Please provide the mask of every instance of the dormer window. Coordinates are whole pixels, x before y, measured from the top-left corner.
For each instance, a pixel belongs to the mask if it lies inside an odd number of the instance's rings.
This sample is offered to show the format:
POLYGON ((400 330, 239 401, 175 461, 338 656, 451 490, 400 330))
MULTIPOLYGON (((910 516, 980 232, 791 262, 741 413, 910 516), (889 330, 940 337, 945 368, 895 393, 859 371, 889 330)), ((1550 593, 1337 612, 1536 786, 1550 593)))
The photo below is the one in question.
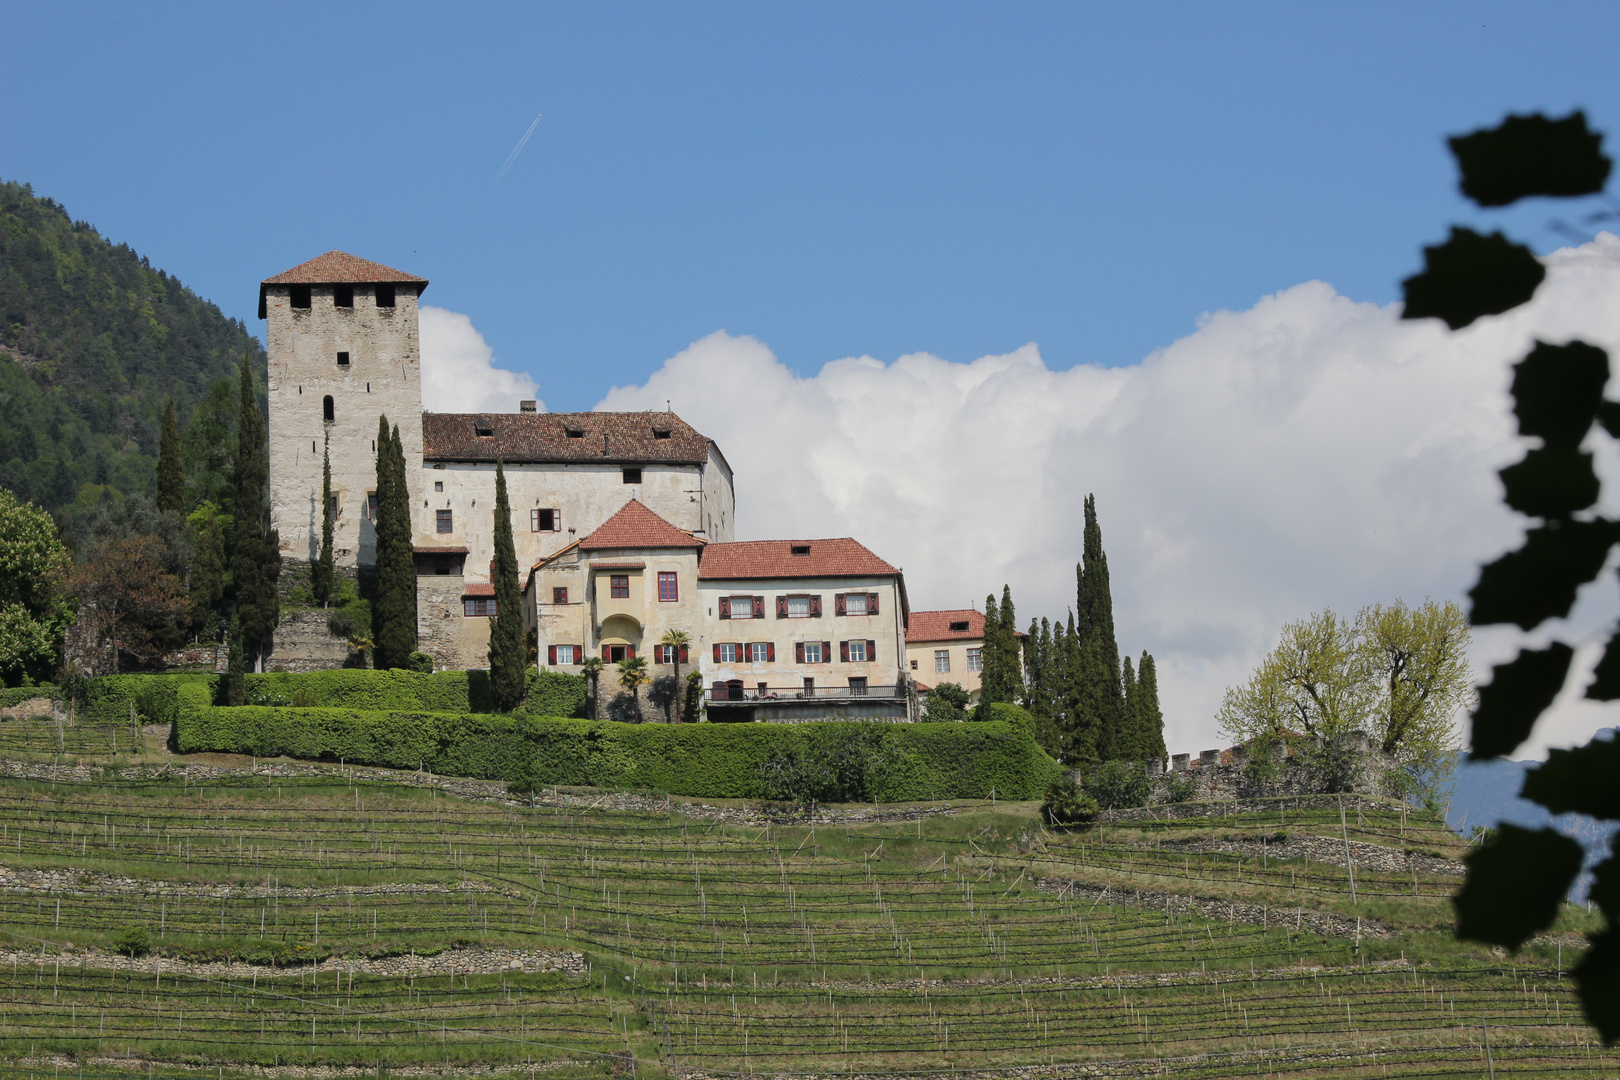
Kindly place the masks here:
POLYGON ((810 553, 810 545, 792 545, 790 548, 791 554, 795 556, 808 556, 810 553))
POLYGON ((660 430, 654 429, 654 439, 661 440, 669 439, 671 436, 671 430, 660 430))
POLYGON ((950 623, 950 630, 953 632, 965 632, 969 630, 970 625, 968 621, 954 621, 950 623))
POLYGON ((478 437, 492 438, 494 434, 493 429, 489 427, 475 427, 475 432, 478 437))
POLYGON ((582 429, 569 428, 571 429, 566 429, 566 436, 570 439, 583 439, 584 433, 582 429))

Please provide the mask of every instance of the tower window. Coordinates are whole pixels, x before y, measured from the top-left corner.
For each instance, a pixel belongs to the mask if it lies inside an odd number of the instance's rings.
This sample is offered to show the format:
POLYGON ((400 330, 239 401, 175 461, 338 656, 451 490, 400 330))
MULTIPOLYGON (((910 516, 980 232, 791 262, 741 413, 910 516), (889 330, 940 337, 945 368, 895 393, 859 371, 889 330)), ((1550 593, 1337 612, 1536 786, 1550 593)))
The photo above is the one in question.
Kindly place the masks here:
POLYGON ((352 285, 333 285, 333 292, 334 306, 342 308, 352 308, 354 299, 354 289, 352 285))
POLYGON ((623 483, 628 484, 640 484, 642 481, 642 470, 639 468, 625 468, 622 472, 623 483))
POLYGON ((324 422, 328 424, 334 423, 335 415, 334 398, 330 395, 326 395, 323 400, 323 414, 324 422))
POLYGON ((436 511, 436 531, 441 534, 447 534, 453 532, 453 512, 448 509, 441 509, 436 511))
POLYGON ((289 291, 290 306, 295 309, 309 309, 311 305, 311 288, 307 285, 292 285, 289 291))
POLYGON ((346 367, 350 365, 350 353, 346 351, 339 351, 336 355, 336 361, 338 365, 346 367))
POLYGON ((395 286, 390 284, 380 284, 376 286, 375 297, 376 307, 395 308, 395 286))
POLYGON ((434 488, 435 492, 441 492, 444 490, 444 486, 443 481, 435 481, 434 488))

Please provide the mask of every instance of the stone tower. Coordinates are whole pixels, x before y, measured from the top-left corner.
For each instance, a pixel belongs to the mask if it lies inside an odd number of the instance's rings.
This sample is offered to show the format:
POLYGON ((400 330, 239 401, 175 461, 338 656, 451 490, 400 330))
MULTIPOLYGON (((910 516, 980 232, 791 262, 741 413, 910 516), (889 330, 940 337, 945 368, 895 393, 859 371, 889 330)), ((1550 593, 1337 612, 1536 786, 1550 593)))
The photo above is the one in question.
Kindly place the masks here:
POLYGON ((422 482, 422 410, 417 301, 428 280, 334 250, 261 282, 258 317, 268 320, 268 437, 272 525, 279 530, 283 558, 315 560, 320 543, 323 444, 329 438, 334 504, 334 558, 339 565, 371 564, 375 556, 375 537, 368 500, 375 492, 375 442, 380 414, 399 427, 413 508, 422 482))

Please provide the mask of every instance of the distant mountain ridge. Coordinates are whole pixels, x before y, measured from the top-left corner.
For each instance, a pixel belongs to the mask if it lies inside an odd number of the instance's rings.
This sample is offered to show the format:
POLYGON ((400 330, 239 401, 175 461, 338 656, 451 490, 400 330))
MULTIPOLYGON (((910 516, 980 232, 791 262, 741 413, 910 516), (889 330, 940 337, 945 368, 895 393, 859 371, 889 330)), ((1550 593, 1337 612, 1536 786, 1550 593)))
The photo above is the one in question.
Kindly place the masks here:
POLYGON ((128 494, 153 491, 163 401, 174 396, 183 428, 212 385, 231 379, 244 350, 250 350, 260 371, 264 365, 263 348, 245 327, 124 244, 114 244, 52 199, 35 195, 30 185, 0 181, 0 485, 55 513, 74 501, 89 484, 128 494))

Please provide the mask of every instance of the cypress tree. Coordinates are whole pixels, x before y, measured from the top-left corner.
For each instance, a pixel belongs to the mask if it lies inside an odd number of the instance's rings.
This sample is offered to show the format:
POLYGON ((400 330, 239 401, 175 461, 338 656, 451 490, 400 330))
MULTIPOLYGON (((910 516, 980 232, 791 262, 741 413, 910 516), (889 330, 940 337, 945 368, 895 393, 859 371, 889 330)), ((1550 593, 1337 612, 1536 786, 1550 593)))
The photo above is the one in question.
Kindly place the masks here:
POLYGON ((165 404, 162 419, 157 470, 157 506, 160 511, 183 516, 185 511, 185 481, 183 460, 174 401, 171 397, 165 404))
POLYGON ((1058 682, 1062 704, 1065 760, 1071 764, 1098 760, 1098 732, 1094 715, 1089 708, 1081 641, 1074 614, 1071 610, 1058 659, 1061 673, 1058 682))
POLYGON ((396 425, 391 432, 386 416, 380 416, 376 463, 378 503, 376 531, 376 598, 373 608, 374 647, 373 664, 376 669, 406 668, 417 643, 415 566, 403 456, 396 425))
POLYGON ((508 713, 522 703, 525 695, 526 663, 514 541, 512 534, 507 487, 502 463, 498 461, 496 475, 496 502, 494 512, 494 583, 496 598, 496 612, 491 629, 489 655, 491 690, 498 708, 508 713))
POLYGON ((1138 750, 1139 726, 1137 722, 1140 706, 1138 682, 1131 657, 1127 654, 1122 660, 1122 717, 1114 747, 1114 756, 1121 759, 1136 761, 1145 758, 1146 754, 1138 750))
POLYGON ((218 626, 219 608, 225 594, 226 562, 223 523, 220 515, 216 513, 208 519, 197 533, 190 576, 189 591, 193 624, 217 644, 219 639, 218 626))
POLYGON ((1136 716, 1138 728, 1137 741, 1143 758, 1166 758, 1167 752, 1163 730, 1163 716, 1159 701, 1156 678, 1156 665, 1153 657, 1144 650, 1140 659, 1137 680, 1139 705, 1136 716))
POLYGON ((268 462, 265 423, 254 388, 248 353, 244 353, 240 366, 240 407, 235 477, 235 540, 231 563, 235 609, 243 637, 244 663, 258 670, 279 618, 278 582, 281 566, 278 531, 271 528, 267 496, 268 462))
POLYGON ((328 432, 323 450, 322 519, 321 543, 318 558, 312 566, 312 593, 316 602, 324 607, 330 602, 334 582, 332 497, 331 476, 329 453, 330 436, 328 432))
POLYGON ((1084 504, 1085 524, 1082 562, 1077 566, 1077 603, 1079 640, 1078 701, 1083 723, 1094 731, 1094 751, 1104 761, 1117 756, 1114 743, 1122 741, 1123 702, 1120 678, 1121 664, 1114 630, 1109 572, 1093 495, 1088 495, 1084 504))
POLYGON ((225 705, 230 706, 243 706, 245 697, 244 676, 245 650, 239 613, 233 609, 229 626, 227 671, 225 681, 225 705))

